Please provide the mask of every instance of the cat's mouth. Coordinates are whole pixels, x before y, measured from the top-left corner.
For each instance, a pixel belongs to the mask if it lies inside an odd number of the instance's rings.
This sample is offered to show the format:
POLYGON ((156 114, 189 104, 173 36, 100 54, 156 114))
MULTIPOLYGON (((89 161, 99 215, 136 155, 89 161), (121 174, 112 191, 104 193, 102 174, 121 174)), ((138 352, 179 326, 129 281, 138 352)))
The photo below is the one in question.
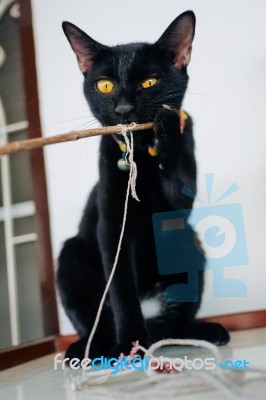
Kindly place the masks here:
POLYGON ((132 122, 136 122, 132 120, 135 118, 128 117, 124 117, 122 118, 121 119, 121 123, 124 124, 128 125, 134 123, 132 122))
MULTIPOLYGON (((130 137, 130 127, 134 126, 134 124, 140 124, 144 123, 153 122, 154 118, 146 118, 143 116, 131 115, 129 116, 124 116, 122 119, 121 117, 119 122, 116 122, 116 124, 126 125, 128 127, 127 136, 129 139, 130 137)), ((134 140, 136 147, 140 147, 141 149, 144 145, 145 149, 147 147, 147 143, 150 143, 154 138, 154 131, 151 129, 147 131, 142 131, 134 130, 133 133, 134 140)))
POLYGON ((153 122, 154 118, 149 118, 141 116, 129 116, 127 117, 119 118, 116 123, 116 124, 129 125, 136 124, 140 124, 144 123, 153 122))
POLYGON ((115 112, 113 115, 113 119, 116 120, 116 124, 120 124, 129 125, 133 123, 140 124, 142 123, 153 122, 155 117, 155 110, 152 111, 154 112, 147 112, 147 111, 143 109, 141 110, 133 110, 129 113, 127 113, 123 115, 117 115, 115 112))
POLYGON ((119 123, 125 125, 130 125, 135 123, 137 123, 135 124, 140 123, 138 119, 139 118, 134 117, 136 118, 132 117, 125 117, 121 118, 119 123))
POLYGON ((154 116, 140 115, 116 116, 118 115, 113 114, 112 116, 108 116, 108 118, 98 118, 102 124, 103 126, 107 126, 114 125, 112 126, 120 125, 124 125, 128 126, 136 124, 140 124, 152 122, 154 121, 154 116))

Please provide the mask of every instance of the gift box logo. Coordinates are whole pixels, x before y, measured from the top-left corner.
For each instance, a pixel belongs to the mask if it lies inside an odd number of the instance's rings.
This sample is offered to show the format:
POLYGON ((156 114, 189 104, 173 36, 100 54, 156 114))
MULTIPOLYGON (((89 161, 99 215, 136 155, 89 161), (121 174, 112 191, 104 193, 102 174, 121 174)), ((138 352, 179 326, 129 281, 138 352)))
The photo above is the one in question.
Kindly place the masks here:
POLYGON ((216 204, 238 190, 237 184, 233 184, 213 203, 211 198, 214 174, 205 174, 205 178, 208 200, 207 205, 192 193, 189 188, 184 187, 182 192, 198 201, 203 206, 187 209, 153 214, 153 224, 159 272, 163 275, 187 273, 187 283, 170 285, 165 289, 164 298, 166 302, 189 302, 198 301, 198 272, 206 268, 213 269, 213 297, 243 297, 247 295, 247 287, 241 280, 224 278, 224 268, 248 264, 248 258, 242 209, 240 203, 224 204, 216 204), (202 261, 205 252, 206 264, 202 261), (200 233, 200 241, 195 233, 200 233))

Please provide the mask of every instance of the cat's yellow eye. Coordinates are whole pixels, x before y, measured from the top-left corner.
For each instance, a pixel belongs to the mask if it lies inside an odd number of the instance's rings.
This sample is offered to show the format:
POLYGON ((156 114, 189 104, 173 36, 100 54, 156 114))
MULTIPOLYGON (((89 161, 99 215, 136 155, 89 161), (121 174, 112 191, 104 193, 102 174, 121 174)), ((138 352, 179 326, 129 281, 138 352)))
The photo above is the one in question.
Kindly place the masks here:
POLYGON ((141 83, 141 86, 146 89, 147 88, 149 88, 153 86, 157 83, 158 79, 154 77, 151 77, 145 80, 141 83))
POLYGON ((113 82, 107 79, 101 79, 96 82, 96 86, 99 92, 100 92, 104 94, 110 93, 113 89, 114 87, 113 82))

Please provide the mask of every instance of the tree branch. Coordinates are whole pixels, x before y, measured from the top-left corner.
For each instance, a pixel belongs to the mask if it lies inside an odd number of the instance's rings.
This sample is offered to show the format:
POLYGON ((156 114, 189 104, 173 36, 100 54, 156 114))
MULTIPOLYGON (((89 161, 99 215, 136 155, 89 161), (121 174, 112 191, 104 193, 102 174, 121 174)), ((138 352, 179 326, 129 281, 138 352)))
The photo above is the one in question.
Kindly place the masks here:
MULTIPOLYGON (((47 145, 55 144, 70 141, 75 141, 81 139, 95 136, 113 134, 117 134, 121 132, 121 126, 110 126, 78 131, 74 131, 49 137, 42 137, 31 139, 11 142, 1 147, 0 148, 0 155, 6 155, 18 152, 25 150, 30 150, 43 147, 47 145)), ((138 131, 147 130, 153 128, 154 124, 153 122, 147 122, 149 123, 137 124, 133 127, 130 127, 130 125, 125 125, 132 131, 138 131)))

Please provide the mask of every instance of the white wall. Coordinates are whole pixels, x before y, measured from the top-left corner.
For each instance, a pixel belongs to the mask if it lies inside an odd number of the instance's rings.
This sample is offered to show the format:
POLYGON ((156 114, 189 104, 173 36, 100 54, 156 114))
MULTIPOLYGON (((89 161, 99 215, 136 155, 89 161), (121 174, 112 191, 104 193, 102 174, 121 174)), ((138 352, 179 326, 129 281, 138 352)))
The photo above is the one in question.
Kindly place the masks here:
MULTIPOLYGON (((233 182, 237 182, 240 190, 229 198, 227 202, 240 202, 243 209, 249 257, 249 265, 225 269, 226 276, 242 280, 247 284, 248 294, 243 298, 214 298, 212 294, 212 271, 207 272, 207 283, 200 315, 211 315, 266 308, 265 286, 266 270, 264 249, 266 218, 265 206, 266 190, 265 180, 266 170, 266 137, 265 133, 266 119, 265 107, 266 91, 266 23, 266 4, 264 0, 185 0, 167 0, 167 4, 159 0, 132 1, 126 0, 95 1, 75 0, 57 0, 48 6, 47 0, 32 0, 37 59, 42 126, 44 136, 87 127, 91 118, 82 93, 82 76, 77 67, 75 58, 61 29, 61 22, 66 19, 76 24, 94 38, 108 45, 133 41, 155 41, 178 14, 188 9, 193 9, 197 17, 197 26, 192 59, 189 71, 191 78, 184 106, 193 116, 195 123, 195 133, 199 171, 199 195, 206 199, 203 174, 207 172, 215 172, 214 198, 224 192, 233 182)), ((76 233, 77 227, 87 195, 98 176, 97 167, 98 140, 94 138, 74 143, 53 146, 45 149, 54 258, 56 259, 63 241, 76 233)), ((61 311, 61 326, 64 334, 71 330, 61 311)))

